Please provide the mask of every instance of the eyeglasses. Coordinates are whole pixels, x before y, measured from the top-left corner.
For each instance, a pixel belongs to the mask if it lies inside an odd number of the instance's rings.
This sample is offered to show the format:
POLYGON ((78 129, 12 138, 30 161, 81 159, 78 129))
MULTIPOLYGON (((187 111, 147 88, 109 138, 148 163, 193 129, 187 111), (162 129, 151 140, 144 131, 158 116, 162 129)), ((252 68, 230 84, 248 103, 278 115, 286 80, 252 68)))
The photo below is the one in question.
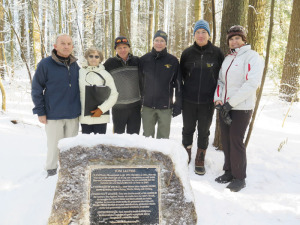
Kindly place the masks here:
POLYGON ((92 58, 90 59, 94 58, 99 59, 101 57, 97 55, 93 56, 95 55, 89 55, 89 58, 92 58))
POLYGON ((116 40, 116 43, 120 43, 123 42, 127 43, 129 41, 126 39, 120 39, 116 40))

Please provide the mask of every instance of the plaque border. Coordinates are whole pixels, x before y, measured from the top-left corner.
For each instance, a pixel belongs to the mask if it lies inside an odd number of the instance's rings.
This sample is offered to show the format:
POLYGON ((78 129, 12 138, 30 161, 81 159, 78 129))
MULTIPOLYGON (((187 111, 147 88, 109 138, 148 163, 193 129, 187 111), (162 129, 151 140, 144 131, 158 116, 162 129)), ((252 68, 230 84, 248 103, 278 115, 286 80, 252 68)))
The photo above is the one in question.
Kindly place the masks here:
POLYGON ((89 214, 88 218, 90 218, 90 198, 91 182, 91 178, 92 170, 99 169, 111 169, 115 168, 118 169, 122 168, 122 169, 141 168, 152 168, 157 169, 158 188, 158 199, 159 221, 159 225, 161 224, 161 190, 160 192, 161 184, 160 175, 161 169, 159 165, 143 165, 133 166, 129 166, 115 165, 117 166, 111 165, 91 165, 89 166, 88 167, 88 185, 88 196, 89 214))

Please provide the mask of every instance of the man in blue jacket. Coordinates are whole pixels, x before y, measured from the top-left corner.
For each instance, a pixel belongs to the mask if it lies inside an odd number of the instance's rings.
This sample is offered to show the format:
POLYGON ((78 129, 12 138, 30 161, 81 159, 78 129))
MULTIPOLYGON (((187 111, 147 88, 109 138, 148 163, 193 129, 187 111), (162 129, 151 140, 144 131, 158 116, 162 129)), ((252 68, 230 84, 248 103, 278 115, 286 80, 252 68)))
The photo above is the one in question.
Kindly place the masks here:
POLYGON ((74 46, 73 45, 72 38, 66 34, 61 34, 57 36, 52 55, 41 60, 34 75, 32 83, 32 99, 34 104, 33 113, 38 115, 39 121, 44 124, 47 137, 47 148, 48 148, 46 165, 45 169, 47 170, 48 176, 52 176, 56 174, 58 165, 57 165, 59 154, 58 141, 63 138, 76 136, 78 133, 78 126, 79 128, 78 117, 81 112, 79 84, 78 86, 79 68, 76 58, 71 55, 74 46))

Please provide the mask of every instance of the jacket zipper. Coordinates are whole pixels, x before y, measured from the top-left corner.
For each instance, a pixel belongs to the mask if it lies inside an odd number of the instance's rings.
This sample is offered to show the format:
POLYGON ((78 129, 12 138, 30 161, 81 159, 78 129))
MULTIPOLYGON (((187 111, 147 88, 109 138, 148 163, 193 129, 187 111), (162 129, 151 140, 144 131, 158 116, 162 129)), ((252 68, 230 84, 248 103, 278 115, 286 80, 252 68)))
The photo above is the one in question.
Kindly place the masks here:
POLYGON ((227 102, 226 101, 227 93, 227 77, 228 71, 230 68, 235 58, 236 57, 234 57, 226 71, 225 78, 225 91, 224 102, 223 103, 227 102))
POLYGON ((70 66, 67 66, 69 79, 69 86, 71 89, 71 77, 70 70, 70 66))
POLYGON ((201 54, 200 67, 201 68, 199 82, 198 97, 198 101, 197 101, 199 104, 200 100, 200 95, 201 85, 202 71, 202 66, 203 54, 201 54))

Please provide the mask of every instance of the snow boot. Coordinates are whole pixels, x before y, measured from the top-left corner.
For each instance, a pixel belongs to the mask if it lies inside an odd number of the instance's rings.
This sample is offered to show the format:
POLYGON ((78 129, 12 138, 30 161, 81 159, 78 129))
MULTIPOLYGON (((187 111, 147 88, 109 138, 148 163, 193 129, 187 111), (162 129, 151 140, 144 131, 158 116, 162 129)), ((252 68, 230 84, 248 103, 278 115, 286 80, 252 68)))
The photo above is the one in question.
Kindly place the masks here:
POLYGON ((188 146, 186 147, 185 148, 185 149, 188 155, 188 165, 190 163, 191 159, 191 150, 192 146, 188 146))
POLYGON ((57 174, 57 169, 49 169, 51 170, 47 170, 47 177, 46 178, 50 177, 48 176, 53 176, 57 174))
POLYGON ((224 171, 226 172, 222 175, 216 178, 215 181, 219 183, 227 183, 232 181, 234 177, 232 175, 230 171, 224 171))
POLYGON ((246 186, 245 179, 233 179, 230 183, 226 188, 231 189, 229 190, 233 192, 237 192, 239 191, 246 186))
POLYGON ((199 175, 204 175, 206 173, 204 165, 206 150, 204 150, 199 148, 198 147, 196 156, 195 161, 195 173, 199 175))

